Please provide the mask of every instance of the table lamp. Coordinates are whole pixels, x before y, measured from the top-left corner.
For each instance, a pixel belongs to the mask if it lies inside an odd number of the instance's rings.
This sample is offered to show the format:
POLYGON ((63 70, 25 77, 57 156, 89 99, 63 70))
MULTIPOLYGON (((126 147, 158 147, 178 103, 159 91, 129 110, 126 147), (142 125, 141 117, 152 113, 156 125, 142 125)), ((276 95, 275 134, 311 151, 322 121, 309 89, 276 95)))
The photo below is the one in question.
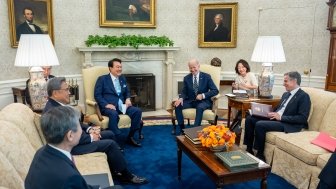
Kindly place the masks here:
POLYGON ((272 63, 279 63, 286 62, 286 60, 281 40, 280 36, 259 36, 258 38, 252 54, 251 61, 258 62, 262 63, 262 69, 261 73, 258 78, 258 96, 261 98, 272 98, 272 90, 274 82, 273 67, 272 63))
POLYGON ((48 34, 22 34, 20 38, 14 65, 20 67, 30 67, 30 80, 28 86, 32 108, 35 111, 41 111, 43 110, 48 99, 46 84, 46 80, 44 79, 43 72, 41 66, 51 66, 60 65, 53 45, 50 38, 48 34))

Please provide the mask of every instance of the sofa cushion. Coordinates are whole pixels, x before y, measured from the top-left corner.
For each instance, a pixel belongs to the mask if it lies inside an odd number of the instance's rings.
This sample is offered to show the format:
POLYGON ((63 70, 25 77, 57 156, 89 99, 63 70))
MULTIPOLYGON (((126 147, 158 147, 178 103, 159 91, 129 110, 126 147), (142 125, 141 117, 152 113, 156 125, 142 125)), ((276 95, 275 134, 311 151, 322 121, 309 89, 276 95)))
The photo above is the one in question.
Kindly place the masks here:
POLYGON ((6 156, 5 157, 1 151, 0 154, 0 179, 0 185, 12 189, 20 189, 24 188, 24 182, 23 180, 15 169, 12 165, 11 162, 9 162, 6 156))
POLYGON ((97 152, 95 153, 86 154, 82 155, 75 155, 74 157, 73 155, 76 166, 81 174, 83 175, 96 174, 102 173, 106 173, 108 174, 109 182, 112 187, 113 183, 113 182, 110 170, 107 162, 107 158, 105 154, 103 153, 97 152))
POLYGON ((315 88, 306 87, 302 87, 302 88, 310 97, 311 103, 312 103, 314 107, 312 108, 314 109, 312 115, 311 115, 308 123, 309 127, 309 130, 318 131, 322 121, 324 118, 325 113, 330 103, 332 103, 336 98, 336 97, 335 93, 330 92, 315 88))
POLYGON ((335 119, 336 105, 336 100, 334 100, 327 109, 325 113, 324 117, 321 124, 320 123, 319 131, 322 132, 328 133, 330 135, 334 137, 336 137, 336 123, 335 119))
POLYGON ((34 116, 34 121, 36 129, 38 132, 40 138, 43 144, 43 145, 47 144, 46 140, 42 131, 40 119, 41 117, 41 115, 35 113, 34 116))
POLYGON ((318 136, 319 132, 315 131, 303 131, 301 132, 294 133, 290 133, 283 135, 278 135, 275 142, 276 142, 277 149, 278 148, 288 153, 293 156, 310 165, 311 165, 315 166, 316 164, 317 159, 319 155, 329 153, 328 151, 320 147, 313 144, 311 144, 311 141, 318 136))
POLYGON ((21 130, 29 140, 29 141, 30 142, 36 151, 38 149, 43 145, 39 135, 35 127, 34 118, 34 112, 27 106, 23 104, 19 103, 12 103, 3 108, 0 113, 0 120, 5 120, 10 122, 14 124, 13 125, 21 130))
POLYGON ((31 162, 36 151, 28 139, 22 131, 12 123, 7 121, 0 120, 0 151, 7 159, 12 165, 18 173, 19 176, 24 180, 28 172, 31 162))
POLYGON ((333 153, 326 153, 328 154, 323 154, 319 156, 318 155, 317 162, 317 166, 322 169, 323 167, 324 169, 324 167, 330 158, 332 154, 333 153))
POLYGON ((286 133, 282 132, 267 132, 266 137, 266 142, 270 143, 271 144, 276 144, 276 140, 277 136, 282 135, 286 135, 286 133))

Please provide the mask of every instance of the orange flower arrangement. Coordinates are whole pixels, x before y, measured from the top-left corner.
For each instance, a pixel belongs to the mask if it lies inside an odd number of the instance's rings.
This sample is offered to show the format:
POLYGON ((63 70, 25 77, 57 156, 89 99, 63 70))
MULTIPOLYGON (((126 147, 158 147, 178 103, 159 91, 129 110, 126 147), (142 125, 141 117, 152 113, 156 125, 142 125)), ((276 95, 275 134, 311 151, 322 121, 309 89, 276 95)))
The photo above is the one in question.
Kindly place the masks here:
POLYGON ((235 137, 236 137, 235 133, 230 131, 228 127, 226 127, 223 125, 219 125, 215 126, 214 124, 203 129, 198 135, 199 138, 203 146, 212 148, 211 147, 223 146, 230 147, 235 143, 235 137))

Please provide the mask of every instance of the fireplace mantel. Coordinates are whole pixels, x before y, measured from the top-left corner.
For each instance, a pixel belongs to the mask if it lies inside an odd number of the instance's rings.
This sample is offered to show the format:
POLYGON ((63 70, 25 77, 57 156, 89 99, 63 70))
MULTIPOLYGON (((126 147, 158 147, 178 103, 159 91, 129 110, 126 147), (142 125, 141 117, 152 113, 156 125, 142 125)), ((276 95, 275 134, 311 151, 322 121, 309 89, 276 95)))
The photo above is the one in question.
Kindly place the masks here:
POLYGON ((162 107, 168 109, 170 108, 171 101, 173 98, 173 90, 171 90, 173 87, 173 66, 175 63, 174 56, 174 52, 175 52, 181 49, 178 47, 171 47, 141 46, 137 49, 130 47, 119 47, 111 48, 103 46, 96 46, 92 47, 78 47, 78 50, 84 54, 84 60, 82 64, 83 68, 91 67, 99 63, 105 63, 112 58, 116 57, 120 58, 125 62, 130 62, 153 61, 159 61, 166 65, 166 72, 164 80, 165 86, 163 86, 162 97, 163 95, 163 102, 162 107))

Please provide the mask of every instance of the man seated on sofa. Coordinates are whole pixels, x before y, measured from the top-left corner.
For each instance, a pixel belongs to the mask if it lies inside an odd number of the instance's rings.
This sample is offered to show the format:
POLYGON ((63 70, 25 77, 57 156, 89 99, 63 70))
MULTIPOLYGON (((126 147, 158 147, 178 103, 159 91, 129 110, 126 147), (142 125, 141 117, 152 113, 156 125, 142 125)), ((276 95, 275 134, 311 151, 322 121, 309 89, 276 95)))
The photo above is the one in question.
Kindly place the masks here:
POLYGON ((289 72, 284 74, 284 82, 283 84, 287 92, 284 93, 278 106, 274 110, 276 111, 268 113, 268 118, 263 118, 252 116, 247 116, 245 123, 245 131, 244 144, 247 145, 247 151, 252 154, 254 154, 252 150, 253 144, 254 140, 254 147, 257 151, 256 156, 260 159, 265 161, 264 152, 266 133, 272 131, 276 131, 288 133, 298 132, 302 130, 302 128, 308 128, 308 124, 307 120, 309 115, 310 109, 311 104, 309 95, 300 88, 301 76, 298 72, 294 71, 295 72, 289 72))
MULTIPOLYGON (((121 182, 127 183, 140 184, 144 184, 148 182, 146 178, 139 177, 133 174, 128 170, 125 159, 117 143, 113 140, 114 136, 113 132, 108 130, 100 132, 100 127, 97 126, 93 127, 89 127, 82 123, 82 133, 78 144, 72 149, 71 154, 78 155, 96 152, 104 152, 107 156, 109 166, 112 174, 119 178, 121 182)), ((47 103, 43 112, 44 113, 56 107, 62 106, 66 105, 70 103, 70 96, 69 87, 64 77, 54 77, 48 81, 47 88, 49 99, 47 103)))
MULTIPOLYGON (((82 131, 79 122, 79 112, 73 108, 68 106, 60 106, 53 109, 41 116, 41 125, 42 131, 48 144, 42 147, 37 151, 31 164, 27 175, 25 179, 25 189, 58 189, 63 188, 92 189, 97 189, 101 187, 95 186, 88 185, 77 169, 72 157, 71 152, 72 148, 76 146, 80 139, 82 131)), ((120 189, 120 186, 107 187, 109 188, 120 189)))

